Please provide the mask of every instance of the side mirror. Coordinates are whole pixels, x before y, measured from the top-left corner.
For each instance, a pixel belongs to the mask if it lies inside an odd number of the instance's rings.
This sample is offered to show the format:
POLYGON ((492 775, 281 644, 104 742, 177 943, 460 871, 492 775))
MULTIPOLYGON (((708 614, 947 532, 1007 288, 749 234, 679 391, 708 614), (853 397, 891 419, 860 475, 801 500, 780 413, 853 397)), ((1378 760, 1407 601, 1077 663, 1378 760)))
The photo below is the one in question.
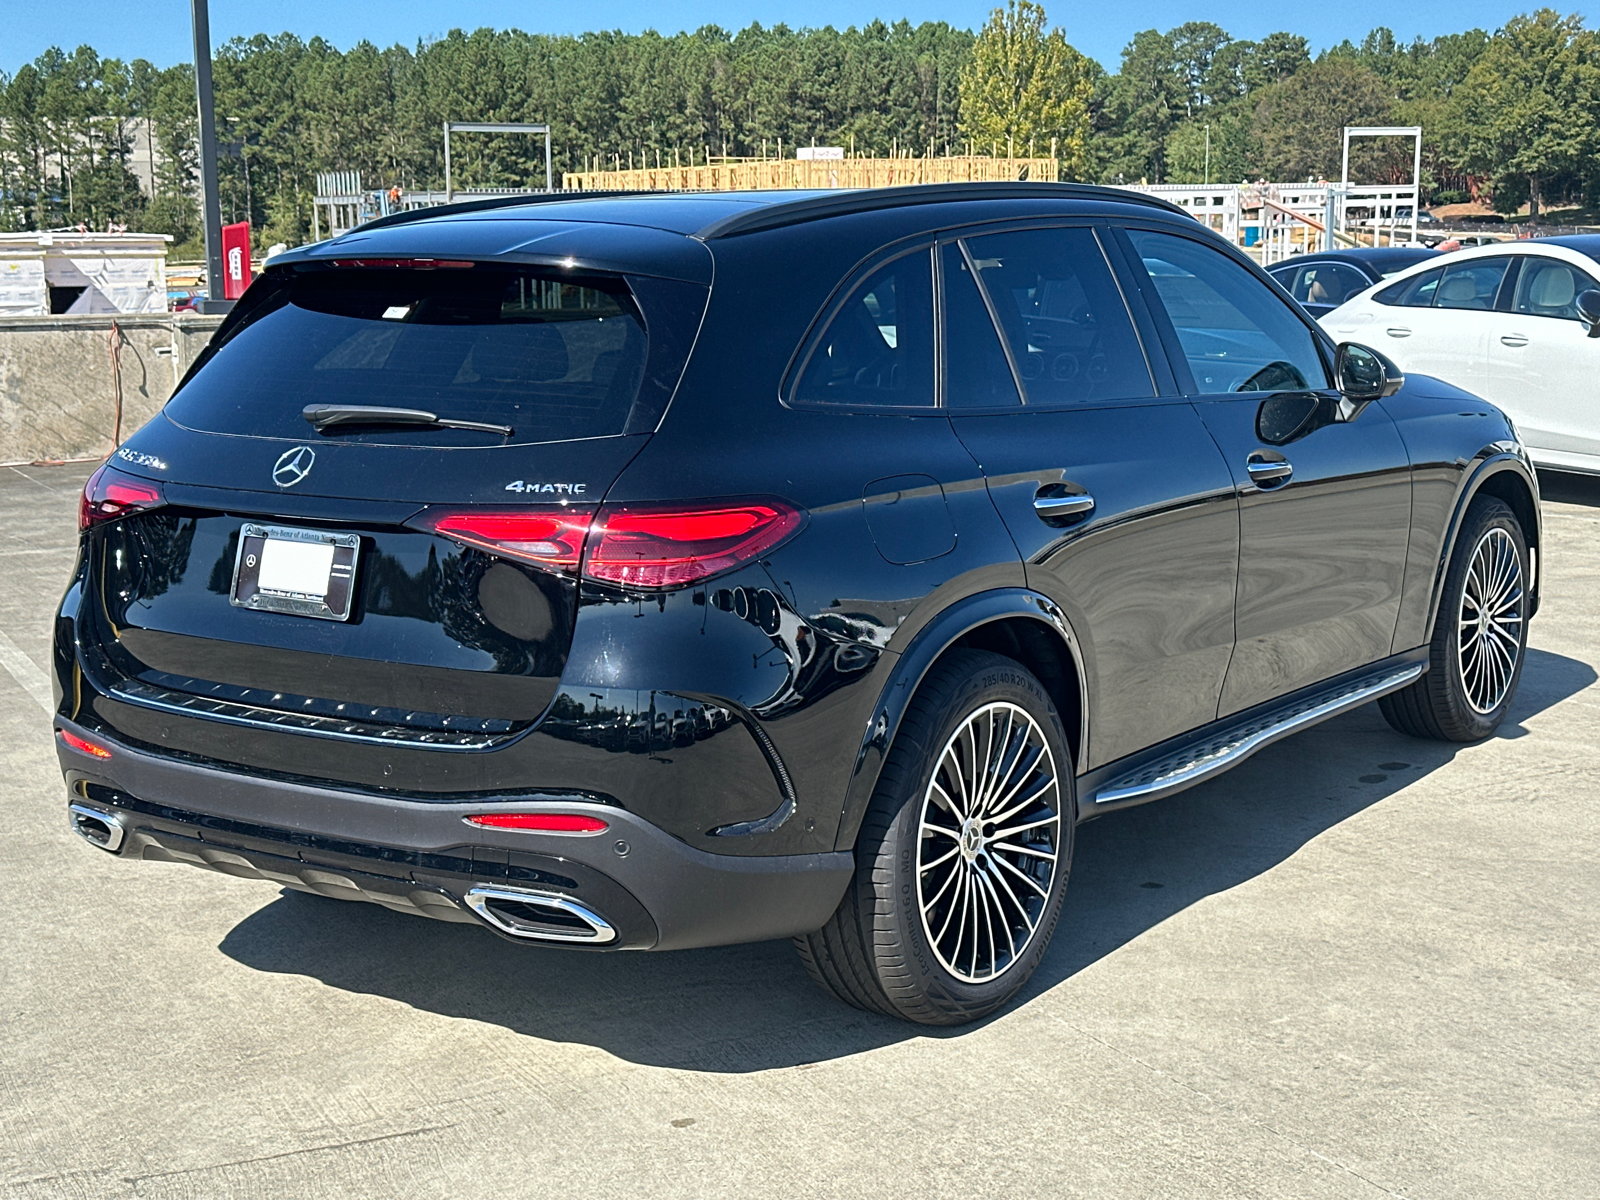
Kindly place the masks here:
POLYGON ((1576 307, 1581 321, 1588 326, 1588 338, 1600 338, 1600 290, 1589 289, 1576 296, 1576 307))
POLYGON ((1347 342, 1339 345, 1336 352, 1335 372, 1338 389, 1346 400, 1359 405, 1394 395, 1404 385, 1405 377, 1395 364, 1377 351, 1359 344, 1347 342))

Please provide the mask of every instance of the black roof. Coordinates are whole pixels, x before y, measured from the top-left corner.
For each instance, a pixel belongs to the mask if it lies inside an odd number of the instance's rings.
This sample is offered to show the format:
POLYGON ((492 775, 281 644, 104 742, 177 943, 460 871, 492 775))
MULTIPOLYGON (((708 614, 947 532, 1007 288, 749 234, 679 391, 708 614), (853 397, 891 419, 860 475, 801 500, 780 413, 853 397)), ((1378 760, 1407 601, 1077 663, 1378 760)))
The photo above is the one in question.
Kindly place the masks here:
POLYGON ((1600 262, 1600 233, 1586 233, 1537 238, 1538 243, 1560 245, 1587 255, 1600 262))
POLYGON ((1189 216, 1183 209, 1150 195, 1124 189, 1072 183, 953 183, 855 190, 780 190, 709 192, 564 192, 490 198, 394 214, 366 223, 353 233, 402 225, 455 219, 550 220, 631 225, 661 229, 708 240, 835 216, 928 204, 993 200, 1072 200, 1133 205, 1189 216))

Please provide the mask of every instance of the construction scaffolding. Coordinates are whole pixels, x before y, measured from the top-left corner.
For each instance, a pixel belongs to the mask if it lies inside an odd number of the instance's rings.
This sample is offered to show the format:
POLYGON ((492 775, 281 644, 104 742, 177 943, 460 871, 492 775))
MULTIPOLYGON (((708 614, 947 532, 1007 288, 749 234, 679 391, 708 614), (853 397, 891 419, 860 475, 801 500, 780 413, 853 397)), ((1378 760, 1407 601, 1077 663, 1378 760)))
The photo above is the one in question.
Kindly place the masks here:
POLYGON ((905 156, 885 158, 712 158, 700 164, 564 172, 562 189, 577 191, 734 191, 753 190, 875 188, 940 183, 969 182, 1055 181, 1058 173, 1056 161, 1051 157, 974 156, 918 157, 905 156))

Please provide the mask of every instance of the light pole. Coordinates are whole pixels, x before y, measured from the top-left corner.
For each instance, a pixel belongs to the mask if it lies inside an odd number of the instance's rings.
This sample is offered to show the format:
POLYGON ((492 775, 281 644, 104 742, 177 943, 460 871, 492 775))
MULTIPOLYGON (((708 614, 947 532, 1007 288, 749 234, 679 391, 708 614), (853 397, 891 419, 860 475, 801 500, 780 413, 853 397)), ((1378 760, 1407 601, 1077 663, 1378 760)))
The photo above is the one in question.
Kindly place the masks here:
POLYGON ((204 313, 226 313, 233 305, 225 299, 215 123, 214 116, 211 51, 207 0, 191 0, 195 58, 195 74, 198 110, 202 193, 202 217, 207 264, 207 297, 198 307, 204 313))

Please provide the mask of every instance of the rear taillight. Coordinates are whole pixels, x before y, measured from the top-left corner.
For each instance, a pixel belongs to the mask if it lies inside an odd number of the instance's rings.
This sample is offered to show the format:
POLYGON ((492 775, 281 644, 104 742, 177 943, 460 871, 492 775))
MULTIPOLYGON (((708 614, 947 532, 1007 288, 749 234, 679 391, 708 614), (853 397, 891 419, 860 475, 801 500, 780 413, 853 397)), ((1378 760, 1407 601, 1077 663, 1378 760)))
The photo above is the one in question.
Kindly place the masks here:
POLYGON ((482 827, 553 833, 567 833, 588 834, 604 832, 608 827, 608 823, 600 818, 581 814, 543 813, 490 813, 470 816, 465 818, 468 823, 482 827))
POLYGON ((425 513, 411 523, 459 542, 549 569, 574 572, 581 568, 585 577, 634 589, 664 590, 686 586, 753 560, 773 549, 804 524, 804 512, 788 503, 769 498, 667 505, 643 504, 604 505, 600 509, 516 510, 463 510, 425 513))
POLYGON ((688 585, 748 562, 773 549, 803 524, 803 512, 781 501, 764 499, 733 502, 711 502, 693 505, 610 505, 602 507, 590 536, 582 572, 588 577, 633 588, 666 589, 688 585))
POLYGON ((459 511, 424 515, 420 523, 430 530, 448 538, 502 555, 560 571, 577 572, 584 543, 593 515, 593 509, 561 509, 544 511, 459 511))
POLYGON ((159 484, 127 475, 105 465, 98 469, 87 482, 80 500, 79 529, 84 530, 96 524, 164 505, 164 496, 159 484))

